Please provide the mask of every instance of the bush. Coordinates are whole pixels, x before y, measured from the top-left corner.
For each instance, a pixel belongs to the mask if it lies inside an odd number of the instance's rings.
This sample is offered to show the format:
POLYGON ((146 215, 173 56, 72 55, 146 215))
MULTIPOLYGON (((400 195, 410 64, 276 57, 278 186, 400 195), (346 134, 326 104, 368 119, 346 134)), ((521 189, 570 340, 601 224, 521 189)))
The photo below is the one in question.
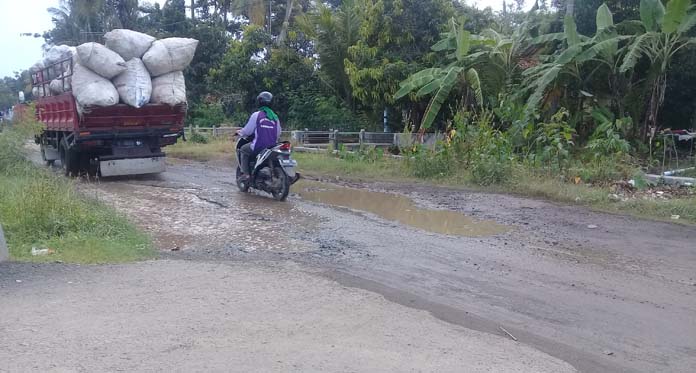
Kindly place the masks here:
POLYGON ((501 160, 496 157, 488 155, 483 155, 472 165, 471 170, 472 181, 477 184, 483 186, 507 184, 511 182, 513 167, 513 162, 506 160, 501 160))
POLYGON ((187 140, 197 144, 207 144, 209 141, 208 137, 199 132, 194 131, 187 139, 187 140))
POLYGON ((439 178, 452 175, 455 165, 456 160, 452 158, 452 153, 446 147, 438 147, 439 150, 424 149, 423 147, 417 147, 409 159, 409 168, 414 176, 420 178, 439 178))

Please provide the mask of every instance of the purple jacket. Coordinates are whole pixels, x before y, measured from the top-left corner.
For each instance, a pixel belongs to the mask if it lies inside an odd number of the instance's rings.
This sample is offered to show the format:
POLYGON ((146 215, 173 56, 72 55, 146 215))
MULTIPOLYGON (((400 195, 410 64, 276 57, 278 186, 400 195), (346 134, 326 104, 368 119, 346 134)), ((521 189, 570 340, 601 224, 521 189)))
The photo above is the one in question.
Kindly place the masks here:
POLYGON ((268 148, 277 144, 281 135, 281 128, 280 121, 273 121, 267 118, 266 113, 262 111, 257 111, 252 114, 244 127, 240 132, 242 136, 246 137, 254 135, 254 139, 251 144, 252 151, 261 150, 268 148))

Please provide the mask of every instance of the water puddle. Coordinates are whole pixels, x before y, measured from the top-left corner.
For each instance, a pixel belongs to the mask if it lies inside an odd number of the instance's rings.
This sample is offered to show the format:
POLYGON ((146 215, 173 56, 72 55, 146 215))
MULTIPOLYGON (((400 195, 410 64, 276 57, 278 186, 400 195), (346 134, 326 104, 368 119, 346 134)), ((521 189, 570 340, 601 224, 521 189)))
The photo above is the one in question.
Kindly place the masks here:
POLYGON ((493 221, 475 219, 453 211, 424 209, 419 207, 408 197, 387 193, 327 185, 318 183, 304 183, 299 193, 301 197, 307 200, 324 204, 368 212, 389 220, 435 233, 472 237, 488 236, 506 232, 508 228, 493 221))

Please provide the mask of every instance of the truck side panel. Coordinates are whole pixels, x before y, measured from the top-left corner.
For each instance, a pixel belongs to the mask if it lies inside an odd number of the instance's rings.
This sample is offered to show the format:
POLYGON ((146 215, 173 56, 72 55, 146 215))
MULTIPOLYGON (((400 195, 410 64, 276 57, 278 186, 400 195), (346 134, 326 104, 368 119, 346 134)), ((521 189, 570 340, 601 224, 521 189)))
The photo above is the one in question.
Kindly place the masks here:
POLYGON ((45 124, 45 130, 50 131, 67 131, 72 132, 77 130, 79 126, 79 117, 76 108, 75 100, 71 92, 67 92, 59 95, 42 97, 37 100, 36 105, 37 119, 45 124))

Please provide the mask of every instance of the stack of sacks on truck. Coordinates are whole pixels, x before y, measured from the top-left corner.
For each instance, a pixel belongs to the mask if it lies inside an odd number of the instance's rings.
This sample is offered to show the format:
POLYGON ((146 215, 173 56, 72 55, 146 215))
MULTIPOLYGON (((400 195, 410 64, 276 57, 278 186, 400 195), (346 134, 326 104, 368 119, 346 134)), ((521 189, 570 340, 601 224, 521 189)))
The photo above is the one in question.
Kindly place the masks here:
POLYGON ((37 72, 61 59, 73 56, 73 66, 72 77, 64 79, 53 72, 68 72, 69 68, 61 67, 45 70, 44 79, 52 79, 51 84, 52 89, 44 91, 42 86, 35 88, 34 95, 39 96, 56 95, 71 89, 78 105, 78 110, 81 114, 89 107, 114 105, 120 102, 138 108, 150 103, 161 103, 173 106, 186 103, 186 90, 183 71, 190 63, 194 56, 198 43, 196 39, 172 38, 157 40, 152 36, 126 29, 116 29, 104 35, 105 45, 97 43, 85 43, 75 48, 63 46, 52 47, 44 60, 32 66, 31 71, 37 72))

